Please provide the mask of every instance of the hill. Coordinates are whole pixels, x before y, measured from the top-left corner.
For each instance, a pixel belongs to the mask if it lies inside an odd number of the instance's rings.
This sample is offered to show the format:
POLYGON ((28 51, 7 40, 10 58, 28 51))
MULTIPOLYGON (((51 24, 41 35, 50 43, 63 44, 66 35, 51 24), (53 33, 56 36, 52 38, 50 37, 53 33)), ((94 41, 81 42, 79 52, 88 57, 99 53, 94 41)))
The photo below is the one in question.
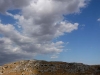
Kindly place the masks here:
POLYGON ((11 63, 6 64, 2 66, 0 66, 0 75, 100 75, 100 65, 87 65, 80 63, 70 63, 58 61, 52 61, 36 60, 21 60, 23 61, 19 61, 11 63))

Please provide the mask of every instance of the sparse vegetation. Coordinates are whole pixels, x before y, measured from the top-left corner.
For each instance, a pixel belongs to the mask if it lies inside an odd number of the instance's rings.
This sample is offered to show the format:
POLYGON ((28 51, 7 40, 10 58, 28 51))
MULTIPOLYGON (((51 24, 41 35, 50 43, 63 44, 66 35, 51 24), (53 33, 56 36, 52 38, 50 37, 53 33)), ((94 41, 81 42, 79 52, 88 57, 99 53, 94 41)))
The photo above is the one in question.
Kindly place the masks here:
POLYGON ((0 67, 0 75, 100 75, 100 65, 92 65, 94 66, 90 65, 85 65, 81 63, 73 63, 59 62, 55 61, 57 62, 50 62, 39 60, 25 60, 23 61, 15 62, 13 63, 4 65, 0 67))

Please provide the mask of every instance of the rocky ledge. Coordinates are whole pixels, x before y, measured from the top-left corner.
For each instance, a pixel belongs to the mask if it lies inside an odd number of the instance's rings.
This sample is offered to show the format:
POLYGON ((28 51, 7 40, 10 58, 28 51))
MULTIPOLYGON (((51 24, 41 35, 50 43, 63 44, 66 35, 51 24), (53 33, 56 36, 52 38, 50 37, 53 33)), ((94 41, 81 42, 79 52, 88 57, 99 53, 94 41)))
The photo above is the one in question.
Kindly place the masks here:
POLYGON ((2 66, 0 66, 0 75, 100 75, 100 65, 87 65, 80 63, 71 63, 56 61, 52 61, 36 60, 24 60, 22 61, 15 62, 7 64, 6 64, 2 66))

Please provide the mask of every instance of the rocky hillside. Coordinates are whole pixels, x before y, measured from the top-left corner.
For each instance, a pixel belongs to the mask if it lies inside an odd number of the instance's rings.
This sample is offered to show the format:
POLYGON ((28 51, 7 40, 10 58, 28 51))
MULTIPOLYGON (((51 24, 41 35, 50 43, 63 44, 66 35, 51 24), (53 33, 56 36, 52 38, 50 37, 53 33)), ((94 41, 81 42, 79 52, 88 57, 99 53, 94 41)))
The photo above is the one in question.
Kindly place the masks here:
POLYGON ((51 61, 51 62, 40 60, 25 60, 21 61, 15 62, 7 64, 6 64, 2 66, 0 66, 0 75, 100 75, 100 65, 85 65, 81 63, 69 63, 65 62, 51 61))

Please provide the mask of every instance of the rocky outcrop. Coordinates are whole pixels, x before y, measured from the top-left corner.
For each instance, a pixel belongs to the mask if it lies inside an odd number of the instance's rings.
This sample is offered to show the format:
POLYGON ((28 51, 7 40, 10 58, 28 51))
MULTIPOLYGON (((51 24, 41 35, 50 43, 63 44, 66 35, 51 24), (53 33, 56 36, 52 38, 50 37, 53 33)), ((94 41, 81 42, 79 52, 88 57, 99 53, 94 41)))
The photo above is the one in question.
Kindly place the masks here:
POLYGON ((2 66, 0 66, 0 75, 100 75, 100 65, 85 65, 81 63, 71 63, 56 61, 51 61, 51 62, 40 60, 25 60, 21 61, 15 62, 8 64, 6 64, 2 66))

